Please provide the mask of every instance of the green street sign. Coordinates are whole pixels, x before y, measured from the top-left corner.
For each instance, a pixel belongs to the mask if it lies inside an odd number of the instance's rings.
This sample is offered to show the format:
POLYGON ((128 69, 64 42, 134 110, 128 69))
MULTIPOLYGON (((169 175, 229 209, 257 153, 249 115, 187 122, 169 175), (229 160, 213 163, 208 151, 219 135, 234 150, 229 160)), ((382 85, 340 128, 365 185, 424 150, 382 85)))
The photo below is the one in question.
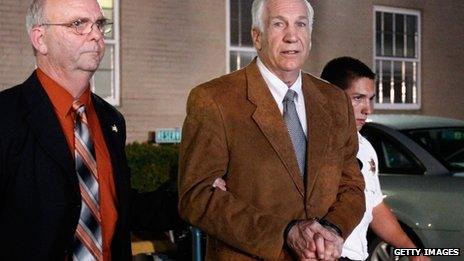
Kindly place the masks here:
POLYGON ((155 142, 158 143, 180 143, 181 139, 181 128, 159 128, 155 130, 155 142))

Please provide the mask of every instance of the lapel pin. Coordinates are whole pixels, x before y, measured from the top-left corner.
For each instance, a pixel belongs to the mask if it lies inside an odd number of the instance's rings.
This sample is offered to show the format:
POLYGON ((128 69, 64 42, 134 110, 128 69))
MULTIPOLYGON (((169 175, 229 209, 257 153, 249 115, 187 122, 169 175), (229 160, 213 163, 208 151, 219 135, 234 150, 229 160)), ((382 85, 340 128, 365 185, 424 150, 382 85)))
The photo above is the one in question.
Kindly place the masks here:
POLYGON ((114 123, 111 127, 113 132, 116 132, 117 134, 118 130, 118 129, 116 125, 114 123))

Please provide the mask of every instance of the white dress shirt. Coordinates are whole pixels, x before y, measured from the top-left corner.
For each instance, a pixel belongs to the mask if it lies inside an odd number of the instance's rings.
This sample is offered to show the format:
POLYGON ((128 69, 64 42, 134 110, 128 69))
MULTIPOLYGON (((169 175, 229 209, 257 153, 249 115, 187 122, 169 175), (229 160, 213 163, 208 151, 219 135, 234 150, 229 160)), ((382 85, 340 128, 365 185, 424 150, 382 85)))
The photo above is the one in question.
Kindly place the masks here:
POLYGON ((307 125, 305 105, 304 98, 302 91, 302 84, 301 69, 297 79, 293 85, 289 87, 281 80, 270 71, 262 62, 258 57, 257 61, 257 65, 259 70, 267 85, 271 93, 274 98, 281 113, 283 116, 283 100, 289 88, 296 92, 297 94, 295 101, 296 110, 302 127, 305 134, 307 137, 307 125))
POLYGON ((378 175, 378 160, 376 152, 368 140, 358 133, 359 147, 357 158, 363 163, 361 171, 365 182, 365 191, 364 189, 366 204, 366 209, 363 217, 361 221, 345 241, 341 256, 343 257, 347 257, 353 260, 364 260, 368 258, 367 240, 366 238, 368 227, 373 218, 372 213, 374 207, 375 207, 383 201, 383 195, 381 191, 378 175))

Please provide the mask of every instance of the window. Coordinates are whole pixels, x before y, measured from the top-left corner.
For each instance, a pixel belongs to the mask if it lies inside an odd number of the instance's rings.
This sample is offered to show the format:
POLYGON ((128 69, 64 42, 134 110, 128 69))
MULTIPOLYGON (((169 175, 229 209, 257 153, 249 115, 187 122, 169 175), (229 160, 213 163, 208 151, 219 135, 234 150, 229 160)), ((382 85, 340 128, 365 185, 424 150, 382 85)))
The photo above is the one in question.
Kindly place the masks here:
POLYGON ((404 132, 438 159, 440 161, 449 169, 454 172, 464 172, 464 128, 455 127, 453 128, 446 128, 426 129, 412 130, 404 132))
POLYGON ((418 175, 424 175, 425 169, 416 157, 404 146, 384 132, 368 126, 364 126, 360 133, 372 144, 377 154, 379 166, 379 174, 418 175))
POLYGON ((114 106, 118 106, 120 103, 120 86, 119 63, 119 0, 98 0, 102 8, 105 17, 109 19, 113 24, 112 31, 105 36, 105 41, 106 49, 105 54, 99 68, 94 75, 92 85, 92 91, 114 106))
POLYGON ((384 165, 385 171, 392 171, 409 169, 413 169, 415 166, 414 161, 405 153, 403 153, 401 149, 390 142, 386 140, 381 141, 381 152, 379 153, 383 157, 378 161, 383 162, 379 165, 384 165))
POLYGON ((229 72, 237 70, 244 67, 251 62, 256 55, 256 52, 253 46, 251 31, 252 20, 251 11, 252 0, 228 0, 227 7, 228 20, 227 29, 227 71, 229 72))
POLYGON ((380 6, 374 6, 375 49, 374 59, 375 71, 377 76, 376 83, 376 93, 375 108, 382 109, 420 109, 420 12, 418 11, 380 6))

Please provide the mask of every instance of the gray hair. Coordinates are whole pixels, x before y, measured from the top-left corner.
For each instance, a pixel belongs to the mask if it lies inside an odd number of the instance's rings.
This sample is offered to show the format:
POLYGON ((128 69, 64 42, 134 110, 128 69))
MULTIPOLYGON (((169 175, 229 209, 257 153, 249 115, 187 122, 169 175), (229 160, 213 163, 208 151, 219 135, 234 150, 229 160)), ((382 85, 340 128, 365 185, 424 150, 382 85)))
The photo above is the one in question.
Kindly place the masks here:
MULTIPOLYGON (((263 19, 264 8, 266 3, 269 1, 267 0, 254 0, 252 6, 252 29, 255 28, 259 29, 260 32, 264 32, 264 26, 265 22, 263 19)), ((314 12, 313 8, 307 0, 300 0, 305 3, 307 11, 307 13, 309 21, 309 26, 308 26, 310 33, 312 30, 314 12)))
POLYGON ((31 31, 34 26, 40 25, 47 22, 45 17, 44 10, 46 0, 33 0, 27 12, 26 19, 26 26, 27 32, 30 36, 31 31))

